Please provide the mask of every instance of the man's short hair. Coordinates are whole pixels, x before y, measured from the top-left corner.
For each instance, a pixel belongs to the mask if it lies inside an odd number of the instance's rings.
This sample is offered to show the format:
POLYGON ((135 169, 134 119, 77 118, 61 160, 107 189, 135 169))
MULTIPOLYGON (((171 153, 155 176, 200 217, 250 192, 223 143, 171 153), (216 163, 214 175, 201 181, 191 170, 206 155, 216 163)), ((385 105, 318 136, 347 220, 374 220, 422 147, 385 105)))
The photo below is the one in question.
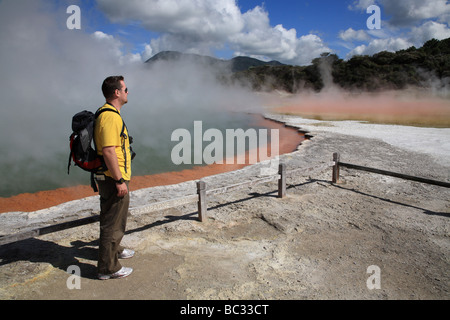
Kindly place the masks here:
POLYGON ((122 86, 120 82, 124 80, 124 76, 110 76, 104 80, 102 87, 102 91, 105 98, 108 99, 112 98, 115 92, 115 90, 121 90, 122 86))

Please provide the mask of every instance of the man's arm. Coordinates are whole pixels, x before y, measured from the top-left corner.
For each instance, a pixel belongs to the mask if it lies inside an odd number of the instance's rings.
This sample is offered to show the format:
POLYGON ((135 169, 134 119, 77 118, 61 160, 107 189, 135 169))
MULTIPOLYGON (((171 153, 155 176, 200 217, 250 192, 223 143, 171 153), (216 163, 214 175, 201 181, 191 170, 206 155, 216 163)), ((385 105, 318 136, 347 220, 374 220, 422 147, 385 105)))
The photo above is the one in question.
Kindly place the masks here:
MULTIPOLYGON (((103 155, 106 165, 114 180, 120 180, 122 177, 119 166, 116 151, 115 152, 116 147, 112 146, 113 147, 106 147, 102 149, 103 155)), ((122 197, 126 195, 128 193, 128 189, 126 184, 125 183, 121 184, 116 184, 116 185, 118 193, 118 197, 122 197)))

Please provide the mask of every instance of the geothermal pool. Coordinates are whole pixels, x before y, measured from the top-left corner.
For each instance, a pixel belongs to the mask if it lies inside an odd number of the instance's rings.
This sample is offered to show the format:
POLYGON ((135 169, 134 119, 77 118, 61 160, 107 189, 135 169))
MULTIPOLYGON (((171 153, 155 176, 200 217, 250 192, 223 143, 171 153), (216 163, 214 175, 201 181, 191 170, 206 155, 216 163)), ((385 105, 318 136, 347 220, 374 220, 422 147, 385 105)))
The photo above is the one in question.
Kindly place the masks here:
MULTIPOLYGON (((177 166, 171 165, 170 157, 170 148, 163 146, 167 153, 165 156, 160 156, 164 161, 157 166, 153 167, 149 165, 147 161, 143 161, 136 166, 133 162, 133 177, 130 186, 131 191, 149 187, 174 184, 192 180, 200 179, 203 177, 240 169, 249 163, 239 165, 236 161, 232 164, 194 165, 187 165, 177 166)), ((51 188, 45 188, 44 184, 39 184, 39 176, 35 176, 37 192, 28 192, 12 195, 14 196, 0 198, 0 213, 6 212, 23 211, 34 211, 46 208, 70 201, 79 199, 95 195, 89 184, 89 174, 82 171, 81 169, 72 167, 71 171, 76 172, 77 178, 80 182, 77 184, 75 178, 72 182, 72 186, 67 186, 51 188)), ((279 130, 279 154, 289 153, 295 150, 304 139, 304 135, 300 134, 297 129, 287 128, 277 122, 266 120, 261 115, 232 115, 234 121, 232 127, 245 129, 237 126, 243 125, 247 128, 263 128, 279 130)), ((263 150, 268 155, 270 155, 270 151, 263 150)), ((141 156, 146 152, 139 151, 141 156)), ((150 161, 156 161, 149 156, 150 161)), ((140 150, 140 147, 136 147, 136 151, 140 150)))
MULTIPOLYGON (((177 142, 171 140, 171 135, 174 130, 182 128, 192 132, 194 121, 202 121, 204 129, 213 128, 223 132, 227 129, 235 129, 262 128, 254 116, 243 113, 232 113, 228 112, 197 115, 193 114, 190 119, 187 112, 181 115, 182 119, 169 120, 159 116, 139 122, 132 119, 127 120, 125 111, 124 117, 130 132, 134 139, 133 149, 138 154, 132 164, 133 176, 151 175, 165 172, 180 171, 192 168, 194 164, 174 164, 171 158, 171 152, 177 142)), ((67 169, 69 154, 68 133, 58 140, 58 145, 39 156, 24 153, 22 157, 10 159, 6 157, 0 158, 0 171, 4 181, 0 187, 0 197, 8 197, 22 193, 31 193, 65 187, 75 186, 81 184, 89 184, 89 173, 83 171, 72 164, 70 168, 70 175, 67 174, 67 169)), ((165 117, 176 118, 176 115, 168 114, 165 117)))

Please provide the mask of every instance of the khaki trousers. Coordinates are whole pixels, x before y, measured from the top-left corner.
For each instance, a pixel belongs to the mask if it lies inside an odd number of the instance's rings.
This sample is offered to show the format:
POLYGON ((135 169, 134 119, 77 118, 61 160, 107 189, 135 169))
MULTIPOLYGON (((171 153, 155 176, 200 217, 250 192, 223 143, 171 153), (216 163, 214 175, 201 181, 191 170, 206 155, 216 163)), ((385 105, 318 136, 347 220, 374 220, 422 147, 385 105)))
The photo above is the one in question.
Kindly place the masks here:
MULTIPOLYGON (((100 197, 100 205, 101 209, 100 218, 100 232, 99 247, 98 270, 98 274, 111 274, 119 271, 122 267, 117 256, 125 249, 119 245, 125 233, 130 198, 128 194, 120 199, 117 195, 116 183, 112 178, 106 177, 104 181, 97 181, 100 197)), ((127 187, 129 187, 129 182, 126 180, 127 187)))

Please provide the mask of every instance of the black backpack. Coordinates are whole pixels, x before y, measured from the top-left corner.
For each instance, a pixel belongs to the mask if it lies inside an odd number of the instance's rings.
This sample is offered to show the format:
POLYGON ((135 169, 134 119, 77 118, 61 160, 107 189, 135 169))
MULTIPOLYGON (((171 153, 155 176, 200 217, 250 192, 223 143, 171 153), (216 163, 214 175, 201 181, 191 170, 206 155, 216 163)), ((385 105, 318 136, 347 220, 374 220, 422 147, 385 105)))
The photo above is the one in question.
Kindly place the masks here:
MULTIPOLYGON (((68 175, 70 172, 71 161, 73 160, 74 164, 84 170, 91 173, 91 186, 96 193, 98 190, 94 178, 94 174, 99 174, 108 170, 102 156, 98 155, 96 146, 95 145, 94 134, 95 122, 99 115, 107 111, 114 112, 120 115, 120 113, 113 109, 105 108, 96 112, 95 114, 89 111, 82 111, 73 116, 72 123, 72 130, 73 132, 70 137, 70 152, 68 166, 68 175)), ((122 128, 121 136, 124 136, 125 122, 122 128)))

